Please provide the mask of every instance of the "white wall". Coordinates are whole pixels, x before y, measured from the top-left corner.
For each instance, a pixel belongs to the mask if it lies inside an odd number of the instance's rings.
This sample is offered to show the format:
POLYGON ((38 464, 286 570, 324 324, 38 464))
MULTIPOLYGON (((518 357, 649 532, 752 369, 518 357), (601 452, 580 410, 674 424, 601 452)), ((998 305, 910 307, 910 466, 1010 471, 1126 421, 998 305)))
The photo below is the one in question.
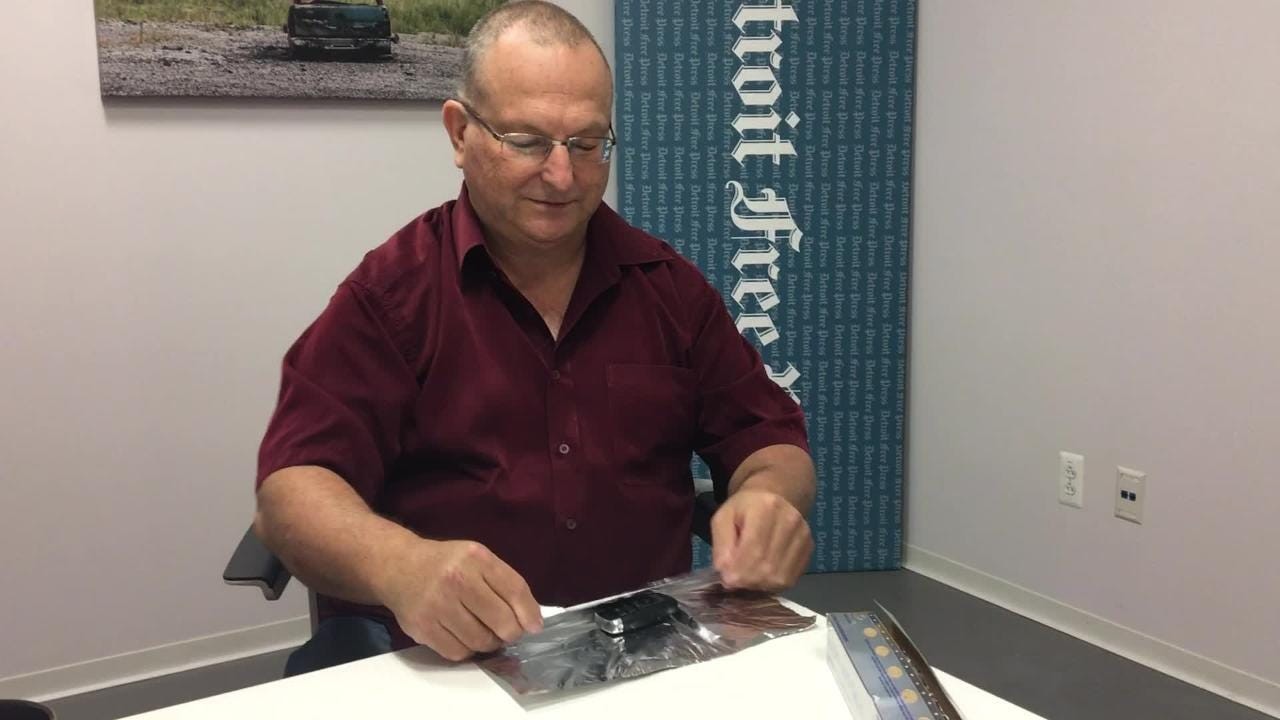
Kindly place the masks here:
MULTIPOLYGON (((363 254, 412 217, 454 195, 460 184, 435 107, 421 105, 258 102, 104 102, 99 98, 92 2, 7 3, 0 29, 0 507, 0 688, 31 694, 54 694, 67 682, 96 683, 102 672, 145 671, 146 665, 123 660, 6 684, 3 679, 306 615, 305 597, 296 586, 280 603, 268 604, 254 590, 222 586, 221 568, 250 518, 257 444, 274 403, 280 356, 363 254)), ((611 55, 612 3, 565 2, 596 32, 611 55)), ((234 651, 254 634, 241 632, 233 641, 191 646, 190 652, 234 651)), ((186 661, 181 648, 161 657, 186 661)))
POLYGON ((1270 461, 1280 444, 1280 48, 1280 4, 1270 0, 1148 0, 1115 3, 927 0, 921 5, 916 149, 908 522, 909 545, 1254 676, 1280 684, 1280 521, 1280 475, 1270 461), (1139 527, 1112 517, 1117 464, 1149 472, 1145 523, 1139 527), (1086 455, 1085 509, 1056 504, 1057 451, 1072 450, 1086 455))

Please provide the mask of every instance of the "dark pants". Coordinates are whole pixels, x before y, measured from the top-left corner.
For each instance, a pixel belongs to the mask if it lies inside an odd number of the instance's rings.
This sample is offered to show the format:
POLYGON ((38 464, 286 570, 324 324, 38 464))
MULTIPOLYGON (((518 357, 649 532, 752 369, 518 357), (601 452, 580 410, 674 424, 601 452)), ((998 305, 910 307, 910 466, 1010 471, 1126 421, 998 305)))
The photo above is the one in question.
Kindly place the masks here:
POLYGON ((327 619, 321 622, 310 640, 291 654, 286 663, 284 676, 289 677, 390 652, 391 648, 390 634, 385 626, 373 619, 355 616, 341 616, 327 619))

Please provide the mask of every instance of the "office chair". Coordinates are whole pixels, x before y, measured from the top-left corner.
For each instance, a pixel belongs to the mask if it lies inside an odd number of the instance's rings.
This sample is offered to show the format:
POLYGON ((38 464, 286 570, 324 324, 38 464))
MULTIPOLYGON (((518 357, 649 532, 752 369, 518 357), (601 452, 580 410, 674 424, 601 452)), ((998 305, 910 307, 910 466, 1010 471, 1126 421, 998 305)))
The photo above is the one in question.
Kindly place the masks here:
POLYGON ((0 720, 53 720, 55 716, 47 706, 30 701, 13 699, 2 699, 0 703, 0 720))
MULTIPOLYGON (((281 561, 263 544, 250 527, 245 532, 224 570, 223 579, 227 584, 258 586, 266 600, 273 601, 280 597, 291 578, 291 574, 281 561)), ((711 544, 710 521, 720 504, 714 491, 706 490, 695 494, 692 524, 692 533, 707 544, 711 544)), ((311 625, 313 633, 318 622, 315 594, 309 592, 311 625)))

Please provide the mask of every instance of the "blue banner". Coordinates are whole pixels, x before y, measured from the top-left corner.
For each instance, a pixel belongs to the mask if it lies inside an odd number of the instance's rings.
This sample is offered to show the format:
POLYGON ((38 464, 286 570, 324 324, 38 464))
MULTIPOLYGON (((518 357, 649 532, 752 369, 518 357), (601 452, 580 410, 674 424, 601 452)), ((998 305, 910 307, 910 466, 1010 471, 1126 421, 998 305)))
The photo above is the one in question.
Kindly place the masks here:
POLYGON ((686 0, 619 0, 615 3, 619 208, 626 219, 671 242, 720 288, 741 332, 759 348, 775 382, 792 394, 805 409, 820 486, 811 521, 817 545, 812 570, 827 571, 899 568, 902 546, 911 157, 916 3, 912 0, 693 2, 686 0))

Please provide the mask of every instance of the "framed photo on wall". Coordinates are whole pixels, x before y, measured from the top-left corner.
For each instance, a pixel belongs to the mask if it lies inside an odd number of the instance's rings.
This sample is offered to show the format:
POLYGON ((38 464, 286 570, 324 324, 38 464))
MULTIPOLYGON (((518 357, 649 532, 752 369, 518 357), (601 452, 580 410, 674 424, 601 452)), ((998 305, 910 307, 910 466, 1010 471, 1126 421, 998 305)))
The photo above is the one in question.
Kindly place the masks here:
POLYGON ((440 100, 452 95, 460 72, 462 44, 474 23, 502 0, 95 0, 101 91, 104 97, 356 98, 386 100, 440 100))

